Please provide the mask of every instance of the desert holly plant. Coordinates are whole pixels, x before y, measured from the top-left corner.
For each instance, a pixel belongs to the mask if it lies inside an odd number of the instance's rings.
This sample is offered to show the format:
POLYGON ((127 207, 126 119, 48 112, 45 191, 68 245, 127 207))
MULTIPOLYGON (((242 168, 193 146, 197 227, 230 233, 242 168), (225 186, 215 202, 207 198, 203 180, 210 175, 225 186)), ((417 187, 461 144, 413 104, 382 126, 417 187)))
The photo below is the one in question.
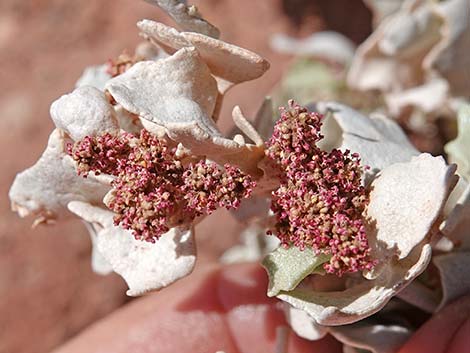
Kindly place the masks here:
MULTIPOLYGON (((178 23, 181 31, 148 19, 136 23, 146 41, 138 46, 134 55, 124 54, 106 64, 86 69, 74 90, 54 101, 49 112, 55 125, 44 152, 36 164, 17 175, 10 190, 11 207, 21 216, 34 215, 36 225, 77 216, 85 222, 93 243, 92 268, 99 273, 117 272, 128 284, 131 297, 163 288, 190 274, 196 263, 195 225, 221 207, 229 210, 246 224, 245 244, 232 251, 238 259, 244 259, 244 251, 250 251, 250 260, 261 260, 269 277, 268 296, 277 297, 283 303, 289 323, 300 336, 314 341, 329 333, 348 346, 378 352, 395 352, 415 328, 410 324, 391 319, 391 313, 411 305, 429 314, 464 293, 455 282, 456 275, 468 290, 470 286, 462 264, 470 264, 467 254, 470 204, 468 138, 469 109, 465 106, 459 111, 459 136, 446 147, 451 161, 459 165, 447 163, 443 157, 418 152, 396 122, 379 113, 367 115, 337 102, 315 102, 305 107, 290 99, 275 114, 268 98, 252 123, 236 105, 231 115, 239 133, 224 137, 217 125, 224 97, 232 86, 261 77, 270 66, 266 60, 251 51, 220 40, 218 29, 203 19, 197 10, 181 1, 150 1, 168 13, 178 23), (436 289, 435 271, 428 271, 431 262, 440 272, 436 289), (267 246, 266 237, 277 240, 274 246, 267 246)), ((368 78, 369 60, 379 60, 363 47, 348 78, 368 78)), ((434 12, 419 12, 408 10, 437 32, 442 16, 434 12)), ((393 49, 383 37, 379 44, 368 40, 383 51, 393 49)), ((421 35, 431 45, 438 40, 425 32, 421 35)))

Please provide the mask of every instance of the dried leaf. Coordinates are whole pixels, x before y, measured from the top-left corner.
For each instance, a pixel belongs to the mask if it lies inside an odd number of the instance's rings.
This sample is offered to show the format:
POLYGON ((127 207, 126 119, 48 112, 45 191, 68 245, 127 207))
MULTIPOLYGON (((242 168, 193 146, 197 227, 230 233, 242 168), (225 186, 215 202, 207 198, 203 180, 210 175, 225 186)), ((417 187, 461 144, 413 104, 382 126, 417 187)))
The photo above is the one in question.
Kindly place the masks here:
POLYGON ((177 228, 173 228, 154 243, 136 240, 130 231, 114 226, 113 221, 113 213, 108 210, 83 202, 76 202, 68 203, 68 209, 87 221, 92 223, 99 229, 97 235, 97 246, 99 251, 105 259, 112 266, 114 271, 123 277, 129 286, 128 295, 133 296, 138 296, 150 291, 160 289, 191 273, 194 267, 196 258, 193 234, 192 230, 181 230, 177 228))
POLYGON ((100 204, 109 187, 98 182, 91 177, 85 178, 78 176, 72 158, 65 153, 65 143, 62 131, 56 128, 50 135, 47 147, 43 154, 35 165, 18 174, 11 187, 9 194, 13 210, 18 212, 21 217, 31 214, 48 219, 56 217, 61 208, 66 206, 71 201, 82 201, 100 204))
POLYGON ((290 291, 296 288, 298 284, 318 267, 329 260, 330 256, 323 254, 316 254, 312 249, 308 248, 302 251, 293 246, 286 249, 281 246, 266 256, 262 263, 267 272, 269 277, 268 296, 272 297, 277 295, 282 291, 290 291))
POLYGON ((102 134, 106 132, 113 134, 119 132, 119 125, 112 106, 108 102, 103 92, 91 86, 83 86, 75 89, 72 93, 64 95, 57 100, 51 105, 50 112, 52 118, 57 128, 61 129, 67 133, 73 140, 80 140, 87 136, 93 136, 102 134))

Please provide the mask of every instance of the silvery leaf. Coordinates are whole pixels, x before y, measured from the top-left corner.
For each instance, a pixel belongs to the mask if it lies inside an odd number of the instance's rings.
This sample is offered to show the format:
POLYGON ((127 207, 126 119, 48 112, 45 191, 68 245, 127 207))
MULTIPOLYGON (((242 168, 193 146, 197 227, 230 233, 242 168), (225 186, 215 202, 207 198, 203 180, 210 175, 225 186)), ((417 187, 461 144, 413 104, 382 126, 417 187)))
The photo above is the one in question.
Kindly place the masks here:
POLYGON ((114 112, 113 108, 106 98, 103 92, 91 86, 82 86, 75 89, 72 93, 64 95, 54 102, 51 106, 50 110, 51 116, 57 128, 61 129, 67 133, 73 140, 80 140, 87 136, 94 136, 103 134, 107 132, 114 134, 119 133, 119 124, 114 112))
POLYGON ((9 194, 13 210, 17 211, 21 217, 31 214, 38 216, 44 221, 57 217, 59 211, 71 201, 80 201, 98 204, 102 203, 102 199, 110 188, 94 179, 91 175, 87 178, 77 175, 72 158, 65 153, 65 142, 62 130, 55 129, 51 134, 45 151, 36 164, 17 175, 10 189, 9 194))
POLYGON ((97 207, 85 202, 74 201, 68 204, 69 210, 91 223, 98 229, 96 239, 98 250, 106 261, 112 266, 113 270, 124 278, 129 287, 127 294, 131 296, 138 296, 150 291, 160 289, 191 273, 194 267, 196 258, 195 247, 192 230, 185 230, 177 228, 173 228, 154 243, 136 240, 130 231, 118 227, 113 224, 113 213, 103 208, 97 207))

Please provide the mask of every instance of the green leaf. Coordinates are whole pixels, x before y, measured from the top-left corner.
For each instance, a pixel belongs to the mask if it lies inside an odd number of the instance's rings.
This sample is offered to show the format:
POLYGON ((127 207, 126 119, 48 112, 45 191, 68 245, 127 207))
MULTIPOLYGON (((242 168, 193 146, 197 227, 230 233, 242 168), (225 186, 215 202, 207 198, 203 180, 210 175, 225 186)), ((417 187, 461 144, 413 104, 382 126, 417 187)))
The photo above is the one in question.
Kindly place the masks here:
POLYGON ((268 274, 269 280, 268 296, 275 296, 282 291, 291 291, 306 277, 318 269, 318 267, 330 259, 330 255, 320 254, 316 255, 312 249, 306 249, 302 251, 295 247, 285 248, 279 247, 266 256, 262 263, 268 274))
POLYGON ((445 150, 448 155, 451 163, 457 163, 459 174, 470 180, 470 104, 463 104, 458 111, 458 133, 457 138, 445 145, 445 150))

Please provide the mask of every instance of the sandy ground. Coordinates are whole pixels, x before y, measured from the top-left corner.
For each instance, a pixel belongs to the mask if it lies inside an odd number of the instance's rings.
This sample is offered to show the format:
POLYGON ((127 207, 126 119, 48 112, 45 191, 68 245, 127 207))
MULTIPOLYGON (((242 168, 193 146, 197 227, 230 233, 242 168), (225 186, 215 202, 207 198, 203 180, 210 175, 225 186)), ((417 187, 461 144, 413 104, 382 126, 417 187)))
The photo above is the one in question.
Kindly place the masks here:
MULTIPOLYGON (((76 80, 85 66, 105 62, 108 58, 115 57, 124 49, 131 51, 140 40, 135 27, 136 21, 142 18, 156 19, 171 25, 170 20, 156 8, 142 1, 126 0, 75 1, 65 0, 38 0, 32 1, 2 0, 0 4, 0 118, 1 134, 0 145, 0 353, 40 353, 48 351, 90 324, 126 302, 125 285, 119 277, 114 275, 103 277, 92 274, 90 267, 90 244, 86 231, 77 219, 53 226, 31 229, 31 219, 21 219, 11 212, 7 193, 15 174, 33 164, 41 154, 53 125, 48 112, 50 103, 61 95, 72 90, 76 80)), ((205 16, 222 30, 222 39, 250 49, 266 57, 271 63, 271 69, 262 79, 241 85, 232 90, 225 101, 221 123, 222 129, 227 132, 231 125, 228 113, 235 104, 239 104, 248 116, 253 116, 260 101, 273 87, 286 69, 289 59, 271 51, 268 45, 268 38, 272 33, 281 31, 293 34, 304 34, 322 28, 333 28, 348 34, 357 42, 365 38, 369 29, 370 16, 359 1, 330 1, 320 6, 320 1, 242 0, 202 0, 194 2, 205 16)), ((198 241, 202 262, 217 258, 225 246, 234 243, 239 226, 228 214, 220 212, 217 223, 203 223, 199 226, 198 241)))

